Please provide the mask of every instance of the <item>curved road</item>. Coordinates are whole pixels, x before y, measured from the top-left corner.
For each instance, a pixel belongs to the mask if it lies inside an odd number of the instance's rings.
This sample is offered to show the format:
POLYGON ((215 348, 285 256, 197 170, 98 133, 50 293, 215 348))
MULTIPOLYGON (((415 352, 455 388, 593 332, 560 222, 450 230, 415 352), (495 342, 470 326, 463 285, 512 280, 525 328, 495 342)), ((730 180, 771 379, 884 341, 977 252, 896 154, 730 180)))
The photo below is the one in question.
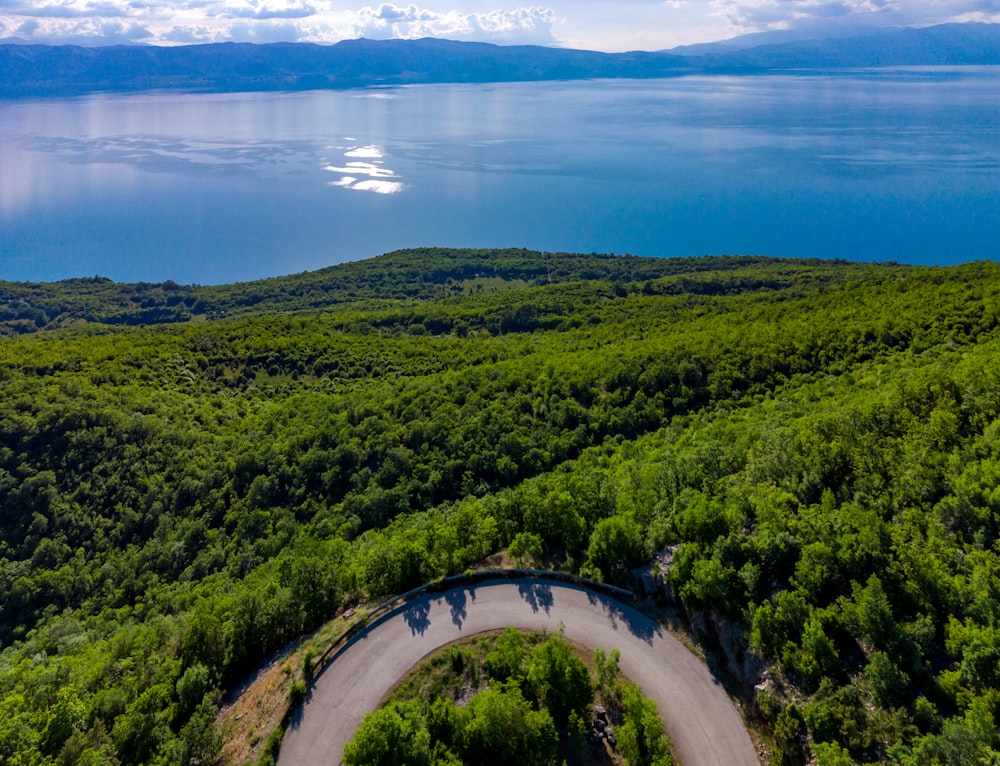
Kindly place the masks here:
POLYGON ((305 704, 293 719, 280 751, 278 766, 340 765, 343 751, 366 713, 372 711, 405 673, 428 654, 457 639, 506 626, 555 632, 563 625, 566 638, 589 648, 620 649, 622 673, 640 685, 645 695, 655 700, 682 766, 760 766, 753 745, 732 702, 701 660, 646 616, 614 599, 571 585, 530 578, 530 580, 489 582, 418 597, 387 613, 345 646, 316 679, 305 704))

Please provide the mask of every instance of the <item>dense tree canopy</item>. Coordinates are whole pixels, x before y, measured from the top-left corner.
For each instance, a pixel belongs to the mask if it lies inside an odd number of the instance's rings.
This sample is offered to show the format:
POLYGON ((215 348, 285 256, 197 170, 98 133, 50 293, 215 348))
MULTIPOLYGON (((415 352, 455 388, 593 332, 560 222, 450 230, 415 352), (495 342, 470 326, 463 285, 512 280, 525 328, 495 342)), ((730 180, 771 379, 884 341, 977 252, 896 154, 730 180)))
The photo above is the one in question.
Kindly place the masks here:
POLYGON ((372 764, 461 764, 548 766, 613 762, 593 756, 608 752, 600 739, 593 743, 601 746, 587 758, 587 740, 594 717, 591 705, 597 697, 611 708, 602 710, 602 727, 615 736, 613 749, 621 753, 626 766, 673 766, 670 745, 654 702, 644 698, 638 687, 618 673, 619 653, 596 652, 593 674, 561 635, 522 634, 510 626, 497 636, 470 640, 470 647, 453 644, 412 671, 390 696, 387 705, 367 715, 344 753, 347 766, 368 766, 372 764), (457 702, 456 698, 471 690, 471 698, 457 702), (493 649, 483 652, 482 645, 495 643, 493 649))
POLYGON ((774 668, 781 681, 755 701, 788 763, 816 754, 825 762, 963 763, 994 756, 1000 687, 1000 498, 999 268, 985 263, 945 269, 746 258, 672 260, 428 250, 252 285, 205 288, 152 285, 150 308, 188 306, 194 319, 142 328, 85 321, 125 322, 136 287, 91 280, 53 285, 2 284, 8 336, 0 341, 0 730, 0 760, 14 764, 203 763, 218 745, 212 724, 220 690, 243 678, 263 657, 360 599, 381 597, 465 568, 512 543, 527 558, 556 552, 566 568, 614 581, 657 550, 669 549, 671 588, 689 614, 715 615, 739 627, 747 652, 774 668))

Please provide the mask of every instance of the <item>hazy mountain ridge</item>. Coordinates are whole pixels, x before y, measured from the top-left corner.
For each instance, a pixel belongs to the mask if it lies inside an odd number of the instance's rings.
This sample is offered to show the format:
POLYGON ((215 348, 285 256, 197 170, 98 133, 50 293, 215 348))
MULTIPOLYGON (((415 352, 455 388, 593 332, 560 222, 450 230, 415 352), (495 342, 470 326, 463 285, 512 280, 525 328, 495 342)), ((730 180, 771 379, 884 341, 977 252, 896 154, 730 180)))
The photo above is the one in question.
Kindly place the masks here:
POLYGON ((881 28, 868 26, 834 27, 824 29, 814 26, 809 28, 779 29, 747 33, 717 41, 689 44, 661 50, 665 53, 685 57, 719 54, 763 46, 821 40, 863 37, 879 32, 881 28))
POLYGON ((330 46, 301 43, 254 44, 230 43, 174 47, 136 46, 89 47, 0 44, 0 97, 67 95, 99 91, 121 92, 160 89, 225 91, 339 89, 371 86, 447 82, 501 82, 614 78, 658 78, 698 72, 758 72, 776 69, 925 65, 1000 65, 1000 25, 969 23, 910 29, 870 30, 861 36, 789 41, 736 49, 720 45, 674 51, 611 53, 532 46, 502 46, 431 39, 413 40, 349 40, 330 46))
POLYGON ((699 57, 708 66, 778 68, 819 68, 909 66, 982 65, 1000 65, 1000 25, 974 24, 949 24, 918 29, 900 28, 865 30, 856 36, 801 40, 766 44, 699 57))
POLYGON ((641 52, 618 54, 528 46, 500 46, 429 39, 411 41, 358 39, 327 46, 302 43, 267 44, 231 43, 163 48, 154 47, 0 46, 0 72, 4 73, 0 96, 57 95, 103 90, 122 91, 175 88, 217 91, 341 89, 370 86, 444 82, 488 82, 599 78, 606 77, 663 77, 685 66, 682 59, 666 54, 641 52))

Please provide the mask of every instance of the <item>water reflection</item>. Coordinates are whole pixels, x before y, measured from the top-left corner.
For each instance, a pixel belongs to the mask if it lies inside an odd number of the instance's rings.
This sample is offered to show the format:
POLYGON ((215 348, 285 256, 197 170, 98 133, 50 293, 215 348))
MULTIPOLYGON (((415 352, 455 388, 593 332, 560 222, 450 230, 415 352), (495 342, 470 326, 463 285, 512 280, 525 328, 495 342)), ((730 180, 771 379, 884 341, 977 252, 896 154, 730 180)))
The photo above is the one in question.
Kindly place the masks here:
POLYGON ((936 263, 994 257, 1000 234, 1000 122, 1000 70, 982 72, 842 75, 835 77, 698 77, 653 81, 417 86, 378 92, 315 92, 296 94, 151 94, 0 102, 0 279, 32 279, 101 274, 124 280, 235 281, 315 268, 421 243, 671 255, 737 252, 936 263))
POLYGON ((315 147, 307 141, 270 141, 254 140, 237 142, 207 139, 182 139, 160 136, 103 136, 95 137, 31 136, 20 142, 24 149, 60 159, 71 164, 97 164, 128 165, 144 171, 181 173, 200 172, 232 174, 253 174, 266 179, 301 174, 311 166, 316 155, 315 147))
POLYGON ((374 144, 346 149, 343 153, 345 159, 355 158, 340 166, 329 164, 323 165, 323 170, 342 175, 338 180, 328 182, 329 186, 350 189, 356 191, 366 191, 381 194, 395 194, 404 190, 404 185, 398 178, 396 172, 384 166, 382 160, 385 156, 385 150, 381 147, 374 144))
MULTIPOLYGON (((387 194, 397 193, 406 188, 395 171, 384 166, 385 149, 376 145, 325 145, 322 150, 341 152, 344 162, 339 165, 329 163, 321 156, 319 147, 308 141, 275 141, 251 140, 238 142, 206 139, 182 139, 158 136, 108 136, 83 138, 59 136, 32 136, 20 141, 22 148, 75 165, 126 165, 141 171, 177 173, 249 174, 266 179, 292 179, 313 173, 318 158, 324 171, 341 174, 340 179, 326 183, 330 186, 387 194)), ((4 198, 15 196, 4 192, 4 198)))
POLYGON ((345 152, 345 157, 380 159, 385 156, 383 150, 379 147, 370 145, 355 148, 345 152))

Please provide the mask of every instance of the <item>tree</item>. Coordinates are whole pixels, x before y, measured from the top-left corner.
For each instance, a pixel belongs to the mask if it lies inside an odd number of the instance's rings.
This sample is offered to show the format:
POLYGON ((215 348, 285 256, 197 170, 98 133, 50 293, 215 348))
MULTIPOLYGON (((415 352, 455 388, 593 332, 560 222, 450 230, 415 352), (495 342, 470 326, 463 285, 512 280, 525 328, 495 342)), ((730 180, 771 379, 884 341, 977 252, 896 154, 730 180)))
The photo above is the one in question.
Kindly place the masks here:
POLYGON ((571 494, 566 491, 550 491, 541 502, 532 503, 526 511, 524 522, 527 531, 538 534, 548 544, 560 545, 571 550, 576 549, 582 544, 586 531, 586 524, 576 508, 576 504, 571 494))
POLYGON ((485 666, 490 676, 500 681, 504 681, 521 676, 528 655, 525 646, 525 640, 520 631, 512 627, 507 627, 501 635, 497 637, 494 647, 485 657, 485 666))
POLYGON ((219 752, 221 745, 221 738, 215 726, 215 720, 219 709, 207 694, 194 713, 183 727, 179 733, 179 739, 182 744, 181 762, 186 766, 192 766, 196 764, 203 766, 213 763, 219 752))
POLYGON ((641 530, 631 514, 614 516, 598 521, 591 535, 588 550, 588 561, 604 575, 612 579, 620 579, 628 568, 638 565, 643 559, 645 554, 643 547, 641 530))
POLYGON ((126 764, 142 764, 147 762, 165 742, 172 738, 169 723, 170 714, 169 709, 170 689, 164 684, 158 684, 147 689, 129 709, 114 723, 113 734, 121 761, 126 764))
POLYGON ((568 643, 560 636, 554 635, 535 648, 527 665, 526 674, 529 688, 534 696, 545 704, 558 724, 564 727, 572 711, 583 712, 593 699, 593 690, 591 686, 589 672, 581 660, 574 655, 568 643))
POLYGON ((413 766, 430 765, 430 737, 418 703, 412 702, 396 703, 365 716, 354 738, 345 749, 343 762, 349 766, 413 766))
POLYGON ((531 766, 549 766, 556 763, 558 736, 552 719, 547 711, 534 711, 516 686, 507 685, 499 689, 489 689, 478 694, 471 700, 468 707, 470 718, 465 734, 464 761, 488 766, 504 766, 515 763, 531 766))
POLYGON ((623 724, 617 729, 619 748, 628 766, 672 766, 673 760, 670 754, 669 745, 663 731, 663 725, 655 705, 652 701, 644 699, 638 689, 633 684, 627 684, 624 689, 624 703, 625 707, 623 724))
POLYGON ((868 681, 879 705, 887 709, 899 706, 901 702, 909 684, 909 679, 904 672, 900 670, 886 653, 881 651, 875 651, 864 671, 864 676, 868 681))
POLYGON ((185 720, 193 713, 211 687, 211 678, 210 671, 203 665, 198 663, 188 668, 178 680, 176 686, 178 702, 178 719, 185 720))
POLYGON ((519 532, 514 537, 508 549, 511 556, 519 566, 535 565, 542 560, 543 541, 539 535, 527 532, 519 532))

